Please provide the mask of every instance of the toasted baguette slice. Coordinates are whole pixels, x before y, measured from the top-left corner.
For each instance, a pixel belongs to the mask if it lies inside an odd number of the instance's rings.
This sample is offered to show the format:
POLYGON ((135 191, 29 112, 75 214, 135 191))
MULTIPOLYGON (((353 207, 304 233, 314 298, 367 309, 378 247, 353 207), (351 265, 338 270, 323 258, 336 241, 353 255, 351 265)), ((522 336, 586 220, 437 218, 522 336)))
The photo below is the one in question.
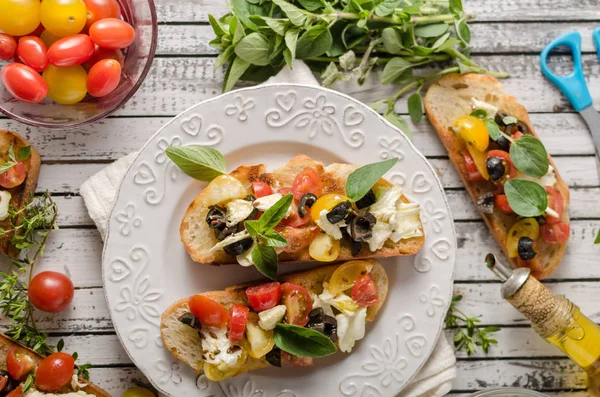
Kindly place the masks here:
MULTIPOLYGON (((314 160, 304 155, 298 155, 283 166, 268 174, 264 164, 240 166, 230 174, 241 182, 250 194, 252 182, 257 181, 262 181, 277 189, 284 187, 291 187, 296 176, 306 168, 312 168, 320 175, 323 185, 322 195, 331 193, 344 195, 347 177, 358 167, 352 165, 335 163, 326 167, 320 162, 314 160)), ((218 241, 205 221, 209 206, 217 203, 223 192, 209 184, 203 191, 199 193, 189 207, 185 214, 180 227, 181 239, 187 251, 195 262, 213 265, 237 264, 235 257, 228 255, 222 250, 209 251, 218 241)), ((394 243, 388 239, 383 248, 373 253, 365 246, 357 255, 352 256, 350 243, 342 238, 341 252, 337 260, 341 261, 354 259, 381 258, 416 254, 422 247, 424 242, 424 236, 399 241, 394 243)), ((310 257, 307 247, 292 253, 284 252, 279 255, 279 262, 306 262, 315 261, 310 257)), ((382 179, 374 186, 391 186, 388 181, 382 179)), ((409 201, 403 196, 403 201, 409 201)))
MULTIPOLYGON (((20 185, 11 189, 5 189, 0 187, 0 189, 8 191, 11 195, 10 205, 16 208, 22 208, 29 202, 34 195, 38 180, 41 163, 39 154, 36 149, 32 147, 30 156, 27 160, 23 162, 27 175, 25 181, 20 185)), ((0 130, 0 156, 4 161, 8 161, 8 154, 12 144, 16 154, 18 149, 30 145, 26 139, 15 132, 4 130, 0 130)), ((11 250, 10 241, 12 235, 6 234, 0 238, 0 253, 11 255, 15 255, 14 250, 11 250)), ((10 229, 10 219, 0 221, 0 226, 4 229, 10 229)))
MULTIPOLYGON (((0 333, 0 369, 6 371, 6 359, 9 349, 15 345, 21 347, 23 352, 26 352, 33 360, 37 368, 43 357, 32 350, 24 346, 18 342, 0 333)), ((81 389, 79 389, 86 393, 98 397, 111 397, 111 395, 97 386, 90 383, 81 377, 78 381, 83 384, 87 384, 87 386, 81 389)), ((73 391, 72 386, 69 384, 58 391, 54 392, 56 394, 66 394, 73 391)))
MULTIPOLYGON (((464 141, 450 129, 457 117, 468 115, 472 112, 472 97, 498 107, 500 112, 513 116, 527 124, 532 135, 537 136, 532 126, 526 109, 518 103, 515 97, 508 94, 502 89, 502 85, 493 77, 475 74, 468 74, 464 75, 452 74, 443 77, 429 88, 425 98, 425 108, 429 119, 435 128, 462 180, 467 190, 475 203, 481 194, 491 190, 488 182, 476 183, 468 181, 462 153, 466 150, 464 141)), ((506 255, 506 242, 508 232, 517 219, 517 215, 506 215, 494 207, 494 214, 482 214, 483 218, 506 255)), ((535 274, 539 278, 545 278, 558 266, 566 250, 566 244, 548 244, 540 237, 537 242, 539 252, 538 257, 544 269, 543 274, 535 274)), ((568 206, 570 198, 568 187, 560 175, 553 161, 549 158, 550 165, 554 168, 557 181, 556 188, 564 199, 565 210, 561 221, 569 223, 568 206)), ((516 260, 512 260, 513 266, 517 266, 516 260)))
MULTIPOLYGON (((193 368, 197 373, 201 373, 203 366, 201 341, 197 331, 177 320, 184 314, 190 312, 187 297, 176 302, 166 309, 162 316, 161 323, 161 334, 165 347, 177 358, 193 368)), ((323 282, 329 281, 334 271, 341 265, 326 266, 298 273, 290 274, 280 277, 280 283, 288 282, 300 285, 315 294, 323 293, 323 282)), ((218 302, 228 307, 234 304, 249 305, 245 292, 246 288, 252 285, 261 284, 261 282, 255 282, 229 287, 224 290, 207 292, 201 294, 218 302)), ((374 260, 368 260, 373 266, 371 275, 377 287, 380 303, 367 309, 367 320, 372 322, 387 297, 388 289, 388 278, 382 265, 374 260)), ((249 357, 247 362, 236 375, 269 366, 265 359, 254 359, 249 357)))

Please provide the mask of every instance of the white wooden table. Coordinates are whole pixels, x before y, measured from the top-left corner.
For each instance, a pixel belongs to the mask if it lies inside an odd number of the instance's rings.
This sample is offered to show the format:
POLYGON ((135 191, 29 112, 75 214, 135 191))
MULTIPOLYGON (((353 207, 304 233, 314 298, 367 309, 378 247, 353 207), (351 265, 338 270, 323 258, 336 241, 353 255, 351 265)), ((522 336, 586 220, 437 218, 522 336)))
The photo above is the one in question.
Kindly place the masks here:
MULTIPOLYGON (((96 365, 91 372, 93 380, 116 397, 135 382, 145 383, 144 377, 131 363, 115 335, 103 295, 101 276, 101 239, 86 211, 78 191, 83 181, 108 163, 139 148, 156 130, 173 116, 196 103, 220 93, 224 71, 214 67, 216 52, 207 45, 213 34, 207 22, 208 13, 220 15, 227 11, 225 0, 156 0, 160 24, 157 56, 152 69, 141 89, 125 107, 108 119, 78 130, 56 131, 29 128, 5 118, 0 119, 0 127, 23 132, 41 152, 43 161, 38 191, 51 191, 60 207, 60 230, 54 233, 43 261, 37 270, 68 268, 77 288, 72 309, 58 316, 40 316, 38 323, 56 339, 63 337, 69 351, 78 351, 82 360, 96 365)), ((600 189, 591 138, 583 122, 557 90, 542 77, 537 57, 544 45, 557 35, 575 29, 583 33, 584 68, 594 99, 600 105, 600 67, 591 39, 591 31, 600 24, 600 0, 463 0, 468 11, 479 16, 472 26, 474 59, 491 69, 511 72, 512 77, 503 83, 532 112, 531 119, 571 188, 572 233, 568 252, 561 266, 546 283, 556 293, 565 294, 596 322, 600 322, 600 246, 593 246, 593 240, 600 226, 600 189)), ((496 386, 518 386, 541 390, 557 396, 584 396, 585 379, 581 370, 534 334, 527 321, 499 297, 499 284, 482 264, 485 253, 499 251, 463 188, 432 128, 425 122, 415 128, 414 143, 435 165, 446 189, 458 231, 458 258, 455 291, 465 295, 461 309, 470 314, 482 314, 483 323, 502 327, 497 336, 499 344, 486 355, 479 353, 471 358, 459 353, 457 378, 454 382, 452 395, 463 396, 480 389, 496 386)), ((361 87, 349 84, 338 88, 360 100, 371 102, 393 92, 393 86, 380 87, 375 77, 361 87)))

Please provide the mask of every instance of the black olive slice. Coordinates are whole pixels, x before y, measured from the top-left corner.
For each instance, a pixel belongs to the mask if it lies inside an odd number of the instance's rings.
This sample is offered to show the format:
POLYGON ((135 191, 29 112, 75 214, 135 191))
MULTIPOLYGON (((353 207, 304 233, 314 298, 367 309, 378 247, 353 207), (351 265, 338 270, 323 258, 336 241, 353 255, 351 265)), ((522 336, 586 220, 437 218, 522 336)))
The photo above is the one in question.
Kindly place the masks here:
POLYGON ((501 112, 497 112, 497 113, 494 118, 494 121, 497 123, 499 127, 503 127, 506 126, 503 121, 503 120, 507 115, 501 112))
POLYGON ((223 248, 226 254, 234 256, 240 255, 252 247, 253 241, 252 237, 248 237, 246 238, 228 245, 223 248))
POLYGON ((226 209, 221 206, 217 205, 209 206, 209 210, 206 217, 206 222, 210 228, 217 228, 221 227, 225 225, 227 220, 226 209))
POLYGON ((215 237, 220 241, 224 240, 227 237, 242 230, 242 224, 241 222, 237 224, 227 227, 226 224, 221 225, 221 227, 215 228, 214 229, 213 228, 215 237))
POLYGON ((520 259, 525 260, 532 260, 538 254, 534 250, 534 242, 531 238, 527 237, 520 237, 518 244, 518 254, 520 259))
POLYGON ((375 194, 372 189, 370 189, 365 196, 363 196, 360 200, 356 201, 355 205, 359 210, 370 206, 376 202, 376 198, 375 194))
POLYGON ((487 214, 492 214, 494 209, 494 196, 493 192, 488 192, 481 194, 477 201, 477 205, 480 212, 487 214))
POLYGON ((322 333, 328 337, 334 342, 337 340, 337 320, 333 317, 325 314, 323 309, 319 307, 314 309, 309 312, 309 322, 307 323, 307 327, 322 333))
POLYGON ((544 215, 540 215, 540 216, 535 217, 536 221, 538 222, 539 226, 542 226, 546 224, 547 222, 546 217, 544 215))
POLYGON ((505 160, 499 157, 489 157, 486 161, 486 168, 488 173, 491 180, 495 182, 501 180, 505 176, 506 170, 505 160))
POLYGON ((350 201, 346 201, 338 204, 329 212, 326 215, 327 219, 330 223, 335 224, 340 222, 346 218, 350 210, 351 206, 350 201))
POLYGON ((317 196, 312 193, 306 193, 301 196, 301 197, 299 201, 298 208, 298 213, 300 217, 305 217, 307 213, 307 208, 311 208, 313 204, 317 201, 317 196))
POLYGON ((188 312, 179 317, 178 320, 182 323, 191 327, 199 331, 202 327, 202 326, 199 320, 196 316, 189 312, 188 312))
POLYGON ((358 255, 362 249, 362 243, 357 241, 351 240, 351 255, 354 256, 358 255))
POLYGON ((505 151, 509 152, 511 143, 505 136, 501 135, 500 135, 496 141, 500 148, 505 151))
POLYGON ((377 221, 375 217, 370 213, 366 212, 365 210, 361 210, 351 221, 347 229, 350 236, 354 241, 360 242, 364 242, 372 237, 372 230, 377 221))
POLYGON ((281 350, 277 347, 275 346, 271 351, 267 353, 265 357, 267 362, 272 366, 281 367, 281 350))

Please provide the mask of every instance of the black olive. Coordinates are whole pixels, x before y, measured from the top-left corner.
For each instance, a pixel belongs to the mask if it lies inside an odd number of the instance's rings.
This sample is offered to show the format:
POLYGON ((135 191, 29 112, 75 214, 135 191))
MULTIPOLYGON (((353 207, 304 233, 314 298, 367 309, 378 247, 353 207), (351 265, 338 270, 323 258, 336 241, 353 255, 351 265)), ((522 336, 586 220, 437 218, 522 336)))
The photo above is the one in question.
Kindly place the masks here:
POLYGON ((375 194, 372 189, 370 189, 365 196, 363 196, 360 200, 356 201, 355 206, 359 209, 367 208, 376 202, 376 198, 375 194))
POLYGON ((199 320, 196 316, 191 313, 188 312, 179 317, 178 319, 180 322, 197 330, 201 330, 202 326, 199 320))
POLYGON ((226 226, 226 224, 222 224, 221 227, 215 228, 214 229, 213 228, 215 237, 220 241, 224 240, 227 237, 242 230, 242 224, 241 222, 237 224, 229 227, 226 226))
POLYGON ((252 247, 253 241, 252 237, 249 237, 233 243, 228 245, 223 248, 226 254, 234 256, 240 255, 252 247))
POLYGON ((330 223, 335 224, 340 222, 346 218, 350 210, 351 206, 350 201, 345 201, 336 205, 331 211, 326 214, 327 219, 330 223))
POLYGON ((534 242, 531 238, 527 237, 520 237, 518 244, 518 254, 520 259, 525 260, 532 260, 538 254, 534 250, 534 242))
POLYGON ((305 217, 307 213, 307 208, 311 208, 313 204, 317 201, 317 196, 312 193, 306 193, 301 196, 301 197, 299 201, 298 208, 298 213, 300 217, 305 217))
POLYGON ((492 214, 493 213, 494 205, 494 196, 493 192, 488 192, 481 194, 477 201, 477 205, 480 211, 481 212, 487 214, 492 214))
POLYGON ((6 371, 2 370, 0 370, 0 384, 4 384, 4 385, 0 391, 0 396, 5 396, 10 392, 16 388, 18 384, 6 371))
POLYGON ((502 179, 505 175, 506 171, 506 166, 505 168, 504 160, 498 157, 489 157, 486 161, 486 168, 490 178, 493 181, 498 181, 502 179))
POLYGON ((498 111, 494 118, 494 120, 500 127, 504 127, 505 125, 503 121, 503 120, 507 115, 503 113, 499 112, 498 111))
POLYGON ((306 326, 307 327, 322 333, 330 338, 334 343, 337 339, 337 320, 333 317, 325 314, 323 308, 315 308, 309 312, 309 321, 306 326))
POLYGON ((244 199, 245 201, 254 202, 256 199, 256 197, 252 194, 248 194, 244 199))
POLYGON ((281 351, 276 345, 272 350, 267 353, 265 357, 267 362, 272 366, 281 367, 281 351))
POLYGON ((226 213, 226 209, 218 205, 214 205, 209 207, 208 213, 206 217, 206 222, 210 228, 216 228, 223 227, 226 223, 227 218, 226 213))
POLYGON ((352 256, 355 256, 359 254, 362 249, 362 243, 357 241, 351 240, 351 252, 352 256))
POLYGON ((540 215, 540 216, 535 217, 536 221, 538 222, 539 226, 542 226, 546 224, 547 222, 546 217, 544 215, 540 215))
POLYGON ((508 152, 510 149, 511 142, 504 136, 502 135, 500 135, 496 141, 500 148, 503 150, 508 152))
POLYGON ((372 237, 372 230, 377 221, 375 217, 370 213, 366 212, 365 210, 361 210, 351 221, 349 227, 348 232, 353 240, 359 242, 364 242, 372 237))

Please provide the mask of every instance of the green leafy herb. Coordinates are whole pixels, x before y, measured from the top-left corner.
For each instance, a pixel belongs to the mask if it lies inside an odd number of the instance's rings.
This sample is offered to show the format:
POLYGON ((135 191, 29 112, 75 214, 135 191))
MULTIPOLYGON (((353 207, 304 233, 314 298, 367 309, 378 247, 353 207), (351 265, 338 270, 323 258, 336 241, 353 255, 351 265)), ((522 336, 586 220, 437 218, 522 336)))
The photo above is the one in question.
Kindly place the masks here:
POLYGON ((198 180, 209 182, 218 176, 226 173, 226 169, 225 160, 222 154, 218 151, 214 149, 202 146, 196 146, 176 147, 172 146, 166 149, 166 154, 180 169, 188 175, 198 180))
POLYGON ((483 109, 477 109, 472 112, 471 112, 470 116, 471 116, 484 120, 486 119, 488 115, 487 113, 488 112, 483 109))
POLYGON ((32 372, 30 372, 27 376, 27 377, 24 383, 23 384, 21 392, 24 393, 25 393, 30 390, 33 386, 35 381, 35 374, 32 372))
POLYGON ((277 279, 278 256, 274 248, 265 244, 257 244, 253 250, 251 254, 252 259, 256 268, 264 275, 270 279, 275 280, 277 279))
POLYGON ((509 179, 504 186, 504 190, 509 204, 515 213, 524 217, 535 217, 543 214, 548 206, 548 197, 544 188, 539 183, 522 179, 509 179))
POLYGON ((238 57, 251 64, 262 66, 268 65, 269 61, 268 57, 269 53, 269 42, 267 38, 260 33, 255 32, 244 37, 235 47, 235 53, 238 57))
POLYGON ((296 57, 299 59, 305 59, 318 56, 324 54, 331 46, 333 39, 327 25, 317 25, 312 27, 301 36, 297 43, 296 50, 296 57))
POLYGON ((30 157, 31 151, 31 146, 25 146, 20 148, 19 148, 17 152, 17 160, 22 162, 26 160, 30 157))
POLYGON ((542 177, 548 172, 549 166, 548 155, 544 146, 539 139, 530 135, 524 135, 518 139, 513 141, 510 148, 510 157, 515 167, 520 171, 529 176, 536 177, 542 177))
POLYGON ((293 194, 287 194, 279 200, 272 206, 262 214, 258 221, 260 226, 260 230, 262 231, 273 228, 278 225, 281 220, 285 217, 289 208, 292 203, 293 199, 293 194))
POLYGON ((512 116, 505 116, 502 121, 504 125, 516 124, 518 121, 516 117, 512 116))
POLYGON ((409 97, 407 102, 408 106, 409 113, 411 118, 414 123, 418 123, 422 120, 423 114, 423 101, 421 96, 418 92, 413 94, 409 97))
POLYGON ((89 369, 92 368, 92 365, 88 363, 81 365, 76 369, 78 369, 77 373, 78 377, 80 377, 84 379, 89 381, 90 377, 89 373, 89 369))
POLYGON ((321 357, 336 353, 336 348, 334 344, 328 337, 321 333, 312 329, 289 324, 280 324, 276 325, 274 332, 274 338, 276 346, 282 350, 294 355, 302 357, 321 357))
POLYGON ((478 346, 487 354, 490 346, 498 343, 497 340, 490 338, 490 334, 501 330, 497 327, 491 327, 481 328, 476 325, 481 322, 480 316, 469 317, 455 306, 463 299, 463 295, 455 295, 452 300, 450 307, 445 319, 446 328, 455 330, 453 340, 456 351, 466 350, 468 356, 475 354, 478 346))
POLYGON ((64 340, 61 338, 58 342, 56 348, 57 352, 61 352, 63 350, 64 346, 64 340))
POLYGON ((490 118, 485 118, 484 123, 487 129, 489 135, 492 140, 497 141, 501 133, 500 129, 498 125, 494 120, 490 118))
POLYGON ((386 173, 398 162, 398 158, 393 158, 380 162, 371 164, 358 168, 349 175, 346 182, 346 194, 353 203, 364 197, 377 181, 386 173))

